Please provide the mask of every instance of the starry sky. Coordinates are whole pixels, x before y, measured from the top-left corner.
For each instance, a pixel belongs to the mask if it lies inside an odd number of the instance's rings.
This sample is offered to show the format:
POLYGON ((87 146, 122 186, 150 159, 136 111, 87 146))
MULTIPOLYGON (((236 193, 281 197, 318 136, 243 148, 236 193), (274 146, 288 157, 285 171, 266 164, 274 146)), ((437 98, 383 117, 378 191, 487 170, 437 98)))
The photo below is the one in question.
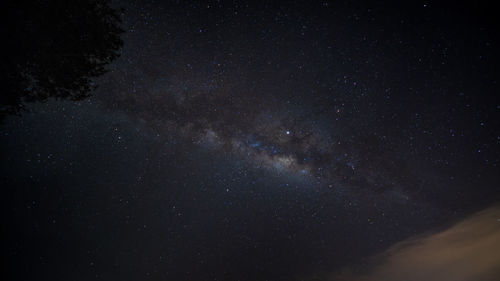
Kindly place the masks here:
POLYGON ((109 72, 94 81, 98 86, 89 99, 79 102, 55 100, 30 104, 20 116, 9 116, 0 124, 1 184, 8 265, 15 280, 391 280, 433 280, 497 280, 500 276, 500 208, 500 162, 499 30, 493 9, 480 1, 469 3, 422 1, 400 2, 374 1, 120 1, 113 2, 122 11, 124 45, 119 59, 108 66, 109 72), (483 257, 471 265, 472 257, 483 257))

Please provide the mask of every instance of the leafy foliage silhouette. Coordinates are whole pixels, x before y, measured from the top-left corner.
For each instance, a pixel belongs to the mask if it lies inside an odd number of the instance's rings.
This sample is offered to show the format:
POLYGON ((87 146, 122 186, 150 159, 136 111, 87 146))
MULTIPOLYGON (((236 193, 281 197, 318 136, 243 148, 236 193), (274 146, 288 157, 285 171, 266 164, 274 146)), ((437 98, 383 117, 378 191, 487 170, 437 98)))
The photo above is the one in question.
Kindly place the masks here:
POLYGON ((112 8, 109 0, 83 0, 71 1, 59 0, 43 1, 15 0, 7 2, 7 14, 4 18, 7 22, 8 29, 5 35, 5 45, 8 51, 4 51, 5 58, 1 67, 3 75, 3 90, 0 96, 0 117, 10 114, 19 112, 24 106, 24 102, 44 101, 50 98, 80 100, 88 96, 94 87, 92 79, 106 72, 105 66, 118 57, 123 43, 120 36, 124 32, 121 27, 120 11, 112 8))

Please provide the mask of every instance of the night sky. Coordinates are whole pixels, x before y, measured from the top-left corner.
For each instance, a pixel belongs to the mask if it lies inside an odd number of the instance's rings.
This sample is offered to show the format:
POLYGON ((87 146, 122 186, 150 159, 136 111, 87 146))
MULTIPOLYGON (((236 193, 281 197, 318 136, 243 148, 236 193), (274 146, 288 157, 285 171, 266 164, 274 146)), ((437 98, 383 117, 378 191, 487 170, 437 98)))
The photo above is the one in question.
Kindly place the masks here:
POLYGON ((27 105, 27 110, 0 121, 0 159, 3 217, 3 250, 12 280, 348 280, 500 280, 500 77, 500 31, 494 8, 480 2, 467 3, 427 1, 371 2, 349 1, 121 1, 113 2, 122 12, 124 42, 120 58, 108 66, 109 72, 94 80, 98 88, 84 101, 51 100, 27 105))

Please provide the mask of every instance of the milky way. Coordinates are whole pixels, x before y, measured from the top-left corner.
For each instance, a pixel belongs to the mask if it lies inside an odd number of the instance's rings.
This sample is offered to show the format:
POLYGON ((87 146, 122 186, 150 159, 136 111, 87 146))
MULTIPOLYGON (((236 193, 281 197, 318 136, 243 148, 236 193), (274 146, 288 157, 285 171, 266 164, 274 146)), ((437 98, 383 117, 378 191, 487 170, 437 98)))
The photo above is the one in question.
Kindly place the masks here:
MULTIPOLYGON (((188 80, 183 87, 175 87, 176 79, 155 78, 153 82, 141 75, 141 78, 133 83, 134 91, 122 90, 121 87, 105 94, 115 96, 111 104, 105 100, 105 106, 121 109, 127 109, 131 116, 144 120, 159 134, 166 135, 172 134, 188 141, 222 153, 234 153, 255 167, 265 169, 279 175, 288 176, 309 181, 318 188, 329 188, 342 193, 363 192, 372 194, 380 192, 398 192, 398 198, 407 197, 406 192, 412 186, 403 186, 403 182, 398 182, 398 174, 403 168, 394 163, 397 159, 396 152, 384 146, 386 136, 380 135, 374 130, 361 131, 357 128, 348 128, 347 135, 344 114, 352 115, 353 111, 339 97, 325 103, 296 104, 284 99, 283 93, 255 89, 251 90, 246 82, 240 81, 232 74, 225 74, 218 76, 219 83, 212 82, 214 78, 196 78, 194 82, 188 80), (210 87, 191 87, 191 85, 203 85, 211 83, 218 85, 210 87), (323 117, 329 115, 331 122, 325 123, 323 117), (144 78, 152 84, 145 84, 144 78), (136 94, 136 88, 142 91, 136 94)), ((191 65, 186 70, 191 77, 214 76, 191 65)), ((331 95, 340 97, 344 94, 341 89, 330 88, 331 95)), ((217 66, 214 73, 225 73, 217 66)), ((121 71, 115 70, 112 77, 117 74, 124 75, 121 71)), ((284 84, 285 89, 291 85, 284 84)))

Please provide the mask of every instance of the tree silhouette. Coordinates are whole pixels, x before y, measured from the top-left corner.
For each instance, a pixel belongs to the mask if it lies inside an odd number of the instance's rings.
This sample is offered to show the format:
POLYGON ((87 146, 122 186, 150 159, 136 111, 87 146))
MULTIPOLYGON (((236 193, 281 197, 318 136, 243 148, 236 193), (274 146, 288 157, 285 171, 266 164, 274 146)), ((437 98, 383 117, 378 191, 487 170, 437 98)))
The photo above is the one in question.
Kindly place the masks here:
POLYGON ((23 102, 44 101, 50 97, 77 100, 87 97, 93 86, 92 79, 106 72, 105 66, 117 58, 123 42, 120 37, 123 32, 120 26, 121 21, 119 11, 112 8, 109 0, 77 0, 73 1, 61 0, 39 1, 19 0, 9 0, 7 4, 7 13, 5 17, 7 25, 4 43, 8 50, 4 52, 5 58, 2 63, 3 90, 0 96, 0 118, 6 114, 19 112, 23 107, 23 102))

